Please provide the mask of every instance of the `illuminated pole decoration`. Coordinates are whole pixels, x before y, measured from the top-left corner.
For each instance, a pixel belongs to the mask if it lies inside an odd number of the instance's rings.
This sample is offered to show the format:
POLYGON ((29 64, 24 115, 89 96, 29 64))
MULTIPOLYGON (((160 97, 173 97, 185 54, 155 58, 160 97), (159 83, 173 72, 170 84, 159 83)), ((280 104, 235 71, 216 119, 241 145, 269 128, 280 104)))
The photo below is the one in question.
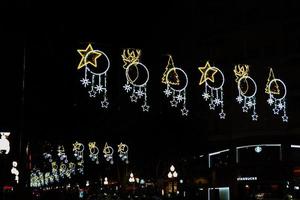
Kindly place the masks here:
POLYGON ((10 134, 10 132, 0 132, 1 136, 0 141, 0 154, 5 153, 3 154, 8 154, 10 151, 10 143, 8 139, 7 138, 10 134))
POLYGON ((184 70, 175 66, 171 55, 169 55, 169 58, 168 63, 163 74, 163 76, 161 82, 167 86, 167 88, 163 91, 166 96, 167 97, 168 97, 172 96, 172 100, 170 100, 171 107, 177 107, 179 103, 183 102, 182 103, 182 107, 181 112, 182 116, 187 116, 189 111, 186 107, 186 89, 188 85, 188 77, 184 70))
POLYGON ((286 113, 287 104, 286 101, 287 89, 285 84, 282 80, 275 78, 272 68, 270 68, 269 74, 265 90, 265 93, 269 94, 269 98, 268 98, 267 102, 272 108, 273 106, 273 111, 274 115, 279 115, 280 110, 281 111, 283 112, 282 119, 283 122, 288 122, 288 117, 286 113), (280 84, 281 86, 281 87, 279 86, 280 84))
POLYGON ((129 148, 128 145, 121 143, 118 145, 119 158, 120 157, 123 162, 124 160, 127 165, 129 163, 128 156, 128 152, 129 148))
POLYGON ((114 149, 110 146, 109 146, 107 142, 106 142, 104 147, 103 149, 104 157, 106 160, 107 161, 111 163, 109 164, 113 164, 114 163, 113 158, 114 149))
POLYGON ((99 160, 98 156, 99 152, 99 148, 96 146, 96 142, 89 142, 88 144, 89 148, 89 152, 90 152, 89 156, 91 159, 91 160, 96 162, 96 164, 99 164, 99 160))
POLYGON ((205 82, 205 90, 202 95, 205 101, 208 101, 210 110, 215 110, 216 107, 220 107, 220 110, 219 115, 220 119, 225 119, 226 115, 223 108, 224 107, 223 92, 223 87, 225 80, 225 78, 223 72, 218 68, 213 66, 213 67, 210 66, 209 61, 207 61, 204 67, 200 67, 198 68, 201 73, 201 77, 200 80, 199 85, 201 85, 205 82), (215 76, 216 74, 220 74, 220 81, 217 83, 215 80, 215 76))
POLYGON ((109 103, 107 97, 107 73, 110 67, 110 61, 107 55, 103 52, 99 50, 94 50, 91 44, 88 44, 87 48, 85 49, 78 49, 77 52, 81 55, 81 59, 78 65, 77 70, 79 70, 82 68, 86 69, 85 70, 84 77, 80 80, 81 84, 85 87, 89 87, 89 92, 88 90, 89 95, 91 98, 95 98, 97 94, 101 95, 102 93, 103 98, 101 102, 101 107, 104 108, 108 108, 109 103))
POLYGON ((73 145, 74 156, 75 156, 77 160, 79 160, 83 159, 84 146, 83 144, 76 141, 73 145))
POLYGON ((251 116, 253 121, 257 121, 258 116, 256 112, 256 99, 257 87, 256 83, 253 78, 252 78, 248 75, 249 73, 249 65, 236 65, 233 71, 234 71, 236 78, 237 85, 238 89, 238 95, 236 99, 238 103, 243 105, 242 108, 243 112, 247 113, 249 109, 252 109, 253 111, 251 116))
POLYGON ((131 90, 131 93, 130 98, 131 102, 137 103, 138 99, 143 99, 143 104, 141 107, 143 112, 148 112, 150 107, 147 102, 148 98, 147 93, 147 84, 149 80, 149 71, 147 67, 142 63, 139 61, 141 54, 141 50, 128 48, 123 50, 122 57, 123 63, 124 61, 123 68, 125 69, 126 83, 123 87, 123 88, 128 94, 131 90))

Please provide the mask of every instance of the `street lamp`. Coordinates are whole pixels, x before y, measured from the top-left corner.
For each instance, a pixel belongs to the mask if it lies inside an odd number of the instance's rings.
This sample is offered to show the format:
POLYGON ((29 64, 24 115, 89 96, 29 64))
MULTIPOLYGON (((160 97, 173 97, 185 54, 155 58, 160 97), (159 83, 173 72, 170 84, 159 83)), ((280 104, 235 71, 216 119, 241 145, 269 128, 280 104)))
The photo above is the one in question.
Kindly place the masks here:
POLYGON ((178 176, 178 174, 175 169, 174 165, 171 165, 170 170, 168 173, 168 177, 171 181, 172 185, 171 192, 174 193, 174 178, 177 178, 178 176))

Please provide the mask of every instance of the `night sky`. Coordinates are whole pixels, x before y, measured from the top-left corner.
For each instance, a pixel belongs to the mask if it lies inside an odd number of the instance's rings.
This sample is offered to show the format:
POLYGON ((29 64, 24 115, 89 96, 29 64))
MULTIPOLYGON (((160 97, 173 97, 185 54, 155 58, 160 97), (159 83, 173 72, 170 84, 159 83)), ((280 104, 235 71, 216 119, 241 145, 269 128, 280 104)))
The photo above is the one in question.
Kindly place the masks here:
POLYGON ((205 150, 208 144, 229 144, 243 141, 239 138, 244 136, 265 142, 283 138, 298 139, 299 125, 299 85, 298 81, 300 58, 300 18, 296 1, 281 1, 271 5, 260 1, 191 1, 175 2, 168 0, 162 1, 86 1, 76 4, 35 2, 29 1, 23 4, 9 3, 21 17, 6 21, 1 44, 5 52, 1 54, 0 81, 1 100, 0 109, 1 116, 0 120, 1 130, 9 130, 37 144, 42 144, 45 140, 55 143, 70 144, 76 140, 86 142, 94 139, 100 144, 107 142, 116 144, 122 141, 129 144, 132 150, 132 156, 140 160, 145 156, 176 156, 190 153, 197 154, 205 150), (80 57, 76 49, 85 49, 88 43, 92 43, 94 48, 105 52, 111 60, 111 68, 108 73, 108 96, 110 103, 108 110, 103 110, 95 99, 89 99, 87 91, 79 82, 84 72, 76 70, 80 57), (122 67, 121 53, 123 48, 140 48, 142 52, 141 60, 150 70, 150 80, 148 84, 150 113, 141 112, 139 106, 131 103, 129 97, 121 88, 125 83, 125 75, 122 67), (159 82, 168 59, 167 54, 172 54, 176 66, 186 70, 190 82, 187 92, 187 106, 190 112, 188 117, 182 117, 179 111, 171 108, 163 92, 164 86, 159 82), (216 112, 211 112, 202 98, 203 87, 198 85, 201 75, 197 68, 204 65, 207 60, 224 71, 226 81, 224 87, 226 119, 221 121, 216 112), (257 82, 258 87, 257 102, 258 122, 252 122, 250 116, 244 113, 236 102, 237 90, 233 72, 234 64, 250 64, 250 74, 257 82), (279 117, 274 117, 266 101, 268 96, 263 92, 270 67, 274 68, 275 76, 285 81, 288 89, 288 107, 289 123, 283 123, 279 117))

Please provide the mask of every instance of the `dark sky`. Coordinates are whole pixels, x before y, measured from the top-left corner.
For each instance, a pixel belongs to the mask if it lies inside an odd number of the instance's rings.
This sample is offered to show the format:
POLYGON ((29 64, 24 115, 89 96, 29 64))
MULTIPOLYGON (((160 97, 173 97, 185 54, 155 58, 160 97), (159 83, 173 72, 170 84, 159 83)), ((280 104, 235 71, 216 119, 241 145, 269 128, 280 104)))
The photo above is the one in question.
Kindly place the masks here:
POLYGON ((299 119, 299 86, 298 79, 300 59, 300 18, 296 1, 283 1, 270 4, 259 1, 190 1, 176 2, 169 0, 165 1, 86 1, 76 4, 56 2, 47 3, 29 1, 23 4, 9 3, 21 16, 6 22, 5 37, 2 37, 3 61, 0 74, 1 104, 1 127, 29 136, 33 140, 71 143, 75 140, 117 143, 123 141, 131 145, 139 155, 147 154, 154 155, 164 151, 165 155, 190 152, 200 152, 206 147, 208 139, 221 138, 225 140, 242 136, 269 135, 297 135, 299 119), (88 98, 88 93, 80 84, 81 73, 76 70, 80 57, 76 49, 85 48, 90 41, 94 47, 107 53, 111 60, 111 67, 108 76, 110 106, 108 110, 99 109, 97 102, 88 98), (149 93, 150 113, 144 113, 129 102, 129 98, 122 89, 125 79, 121 58, 122 48, 142 48, 142 60, 148 67, 150 72, 149 93), (160 81, 169 53, 173 55, 175 65, 185 70, 190 78, 187 105, 191 113, 186 119, 169 106, 163 93, 160 81), (197 68, 205 64, 209 60, 223 70, 226 78, 225 92, 225 108, 227 112, 227 120, 220 121, 216 113, 210 111, 201 96, 203 88, 198 86, 200 74, 197 68), (235 101, 237 91, 232 70, 234 65, 240 63, 251 64, 250 73, 257 82, 259 89, 257 100, 258 104, 259 121, 255 123, 241 111, 239 106, 235 101), (267 104, 264 89, 269 67, 273 66, 275 74, 287 83, 288 91, 288 114, 291 121, 285 125, 277 118, 273 116, 267 104), (25 61, 25 72, 23 67, 25 61))

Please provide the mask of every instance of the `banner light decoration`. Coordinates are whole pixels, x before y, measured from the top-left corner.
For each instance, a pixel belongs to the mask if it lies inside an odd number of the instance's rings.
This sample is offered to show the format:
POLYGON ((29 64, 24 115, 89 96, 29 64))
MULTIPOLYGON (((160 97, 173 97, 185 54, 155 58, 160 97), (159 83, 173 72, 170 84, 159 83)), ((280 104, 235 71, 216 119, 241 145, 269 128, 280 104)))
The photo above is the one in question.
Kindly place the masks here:
POLYGON ((77 160, 83 159, 84 146, 83 144, 76 141, 73 145, 74 156, 75 156, 77 160))
POLYGON ((68 163, 68 167, 66 171, 66 176, 69 178, 71 178, 71 175, 75 175, 75 164, 73 162, 69 162, 71 163, 68 163))
POLYGON ((7 154, 10 152, 10 143, 8 139, 7 138, 10 134, 10 132, 0 132, 1 136, 0 141, 0 154, 4 153, 7 154))
POLYGON ((207 61, 204 67, 200 67, 198 68, 201 73, 201 77, 199 82, 199 86, 205 83, 205 90, 202 95, 205 101, 208 101, 210 110, 215 110, 215 108, 219 106, 220 110, 219 115, 220 119, 225 119, 226 115, 223 108, 224 107, 223 92, 223 88, 225 80, 225 78, 223 72, 218 68, 213 66, 213 67, 210 66, 209 61, 207 61), (221 80, 220 84, 216 85, 215 85, 211 83, 215 83, 215 76, 218 72, 221 76, 220 75, 221 80))
POLYGON ((182 102, 182 107, 181 112, 182 116, 187 116, 189 111, 186 107, 186 89, 188 85, 188 77, 184 70, 180 69, 182 68, 175 67, 172 56, 170 54, 169 57, 167 65, 161 81, 163 84, 167 85, 167 88, 163 91, 166 96, 167 97, 168 97, 172 96, 172 100, 170 100, 171 107, 177 107, 180 102, 182 102), (180 78, 179 73, 181 73, 183 78, 186 80, 182 82, 182 78, 180 78))
POLYGON ((61 179, 62 178, 64 178, 66 171, 66 167, 67 169, 66 164, 62 163, 60 165, 59 171, 61 179))
POLYGON ((99 148, 96 146, 96 142, 90 142, 88 143, 90 155, 88 156, 92 159, 91 160, 96 162, 96 164, 99 164, 99 160, 98 156, 99 152, 99 148))
POLYGON ((89 87, 89 97, 94 98, 95 98, 97 94, 101 95, 101 93, 103 97, 101 103, 101 107, 104 108, 108 108, 109 102, 108 103, 107 92, 107 73, 110 67, 110 61, 107 55, 103 52, 99 50, 94 50, 91 44, 88 44, 87 48, 85 49, 78 49, 77 52, 81 55, 81 59, 78 65, 77 70, 80 70, 81 68, 85 68, 85 70, 84 77, 80 80, 81 84, 85 87, 89 87), (104 60, 104 64, 102 61, 99 60, 104 60))
POLYGON ((55 161, 51 163, 52 171, 52 173, 56 182, 59 182, 58 167, 56 162, 55 161))
POLYGON ((57 152, 59 153, 57 154, 61 161, 64 161, 66 164, 68 162, 67 155, 65 153, 65 149, 63 145, 59 145, 58 148, 57 152))
POLYGON ((242 108, 243 112, 248 112, 248 110, 252 108, 253 112, 251 116, 253 121, 257 121, 258 116, 256 112, 256 99, 257 87, 256 83, 253 78, 252 78, 248 75, 249 73, 249 65, 236 65, 233 71, 234 71, 236 78, 237 85, 238 89, 238 95, 236 99, 238 103, 243 105, 242 108), (250 85, 252 82, 252 88, 250 85))
POLYGON ((124 144, 121 142, 118 146, 118 150, 119 156, 123 162, 124 160, 127 165, 129 162, 128 157, 128 153, 129 149, 128 145, 124 144))
POLYGON ((280 110, 281 111, 283 112, 282 119, 283 122, 288 122, 288 117, 286 113, 286 109, 287 105, 286 101, 287 89, 285 84, 282 80, 275 78, 272 68, 270 68, 269 74, 266 86, 265 91, 269 96, 267 102, 272 108, 273 106, 273 114, 275 115, 279 115, 280 110), (279 85, 283 86, 281 88, 282 88, 280 91, 280 89, 279 85))
POLYGON ((109 164, 113 164, 114 163, 113 158, 114 149, 110 146, 109 146, 107 142, 106 142, 104 147, 103 149, 104 157, 106 160, 107 161, 111 163, 109 164))
POLYGON ((148 112, 150 107, 148 104, 147 99, 148 99, 147 92, 147 86, 149 79, 149 71, 147 67, 142 63, 139 61, 141 54, 141 50, 137 49, 128 48, 123 50, 122 57, 123 63, 124 61, 123 68, 125 69, 126 83, 123 87, 124 91, 128 93, 131 91, 130 99, 132 103, 137 103, 138 99, 143 99, 143 104, 141 107, 143 112, 148 112))

